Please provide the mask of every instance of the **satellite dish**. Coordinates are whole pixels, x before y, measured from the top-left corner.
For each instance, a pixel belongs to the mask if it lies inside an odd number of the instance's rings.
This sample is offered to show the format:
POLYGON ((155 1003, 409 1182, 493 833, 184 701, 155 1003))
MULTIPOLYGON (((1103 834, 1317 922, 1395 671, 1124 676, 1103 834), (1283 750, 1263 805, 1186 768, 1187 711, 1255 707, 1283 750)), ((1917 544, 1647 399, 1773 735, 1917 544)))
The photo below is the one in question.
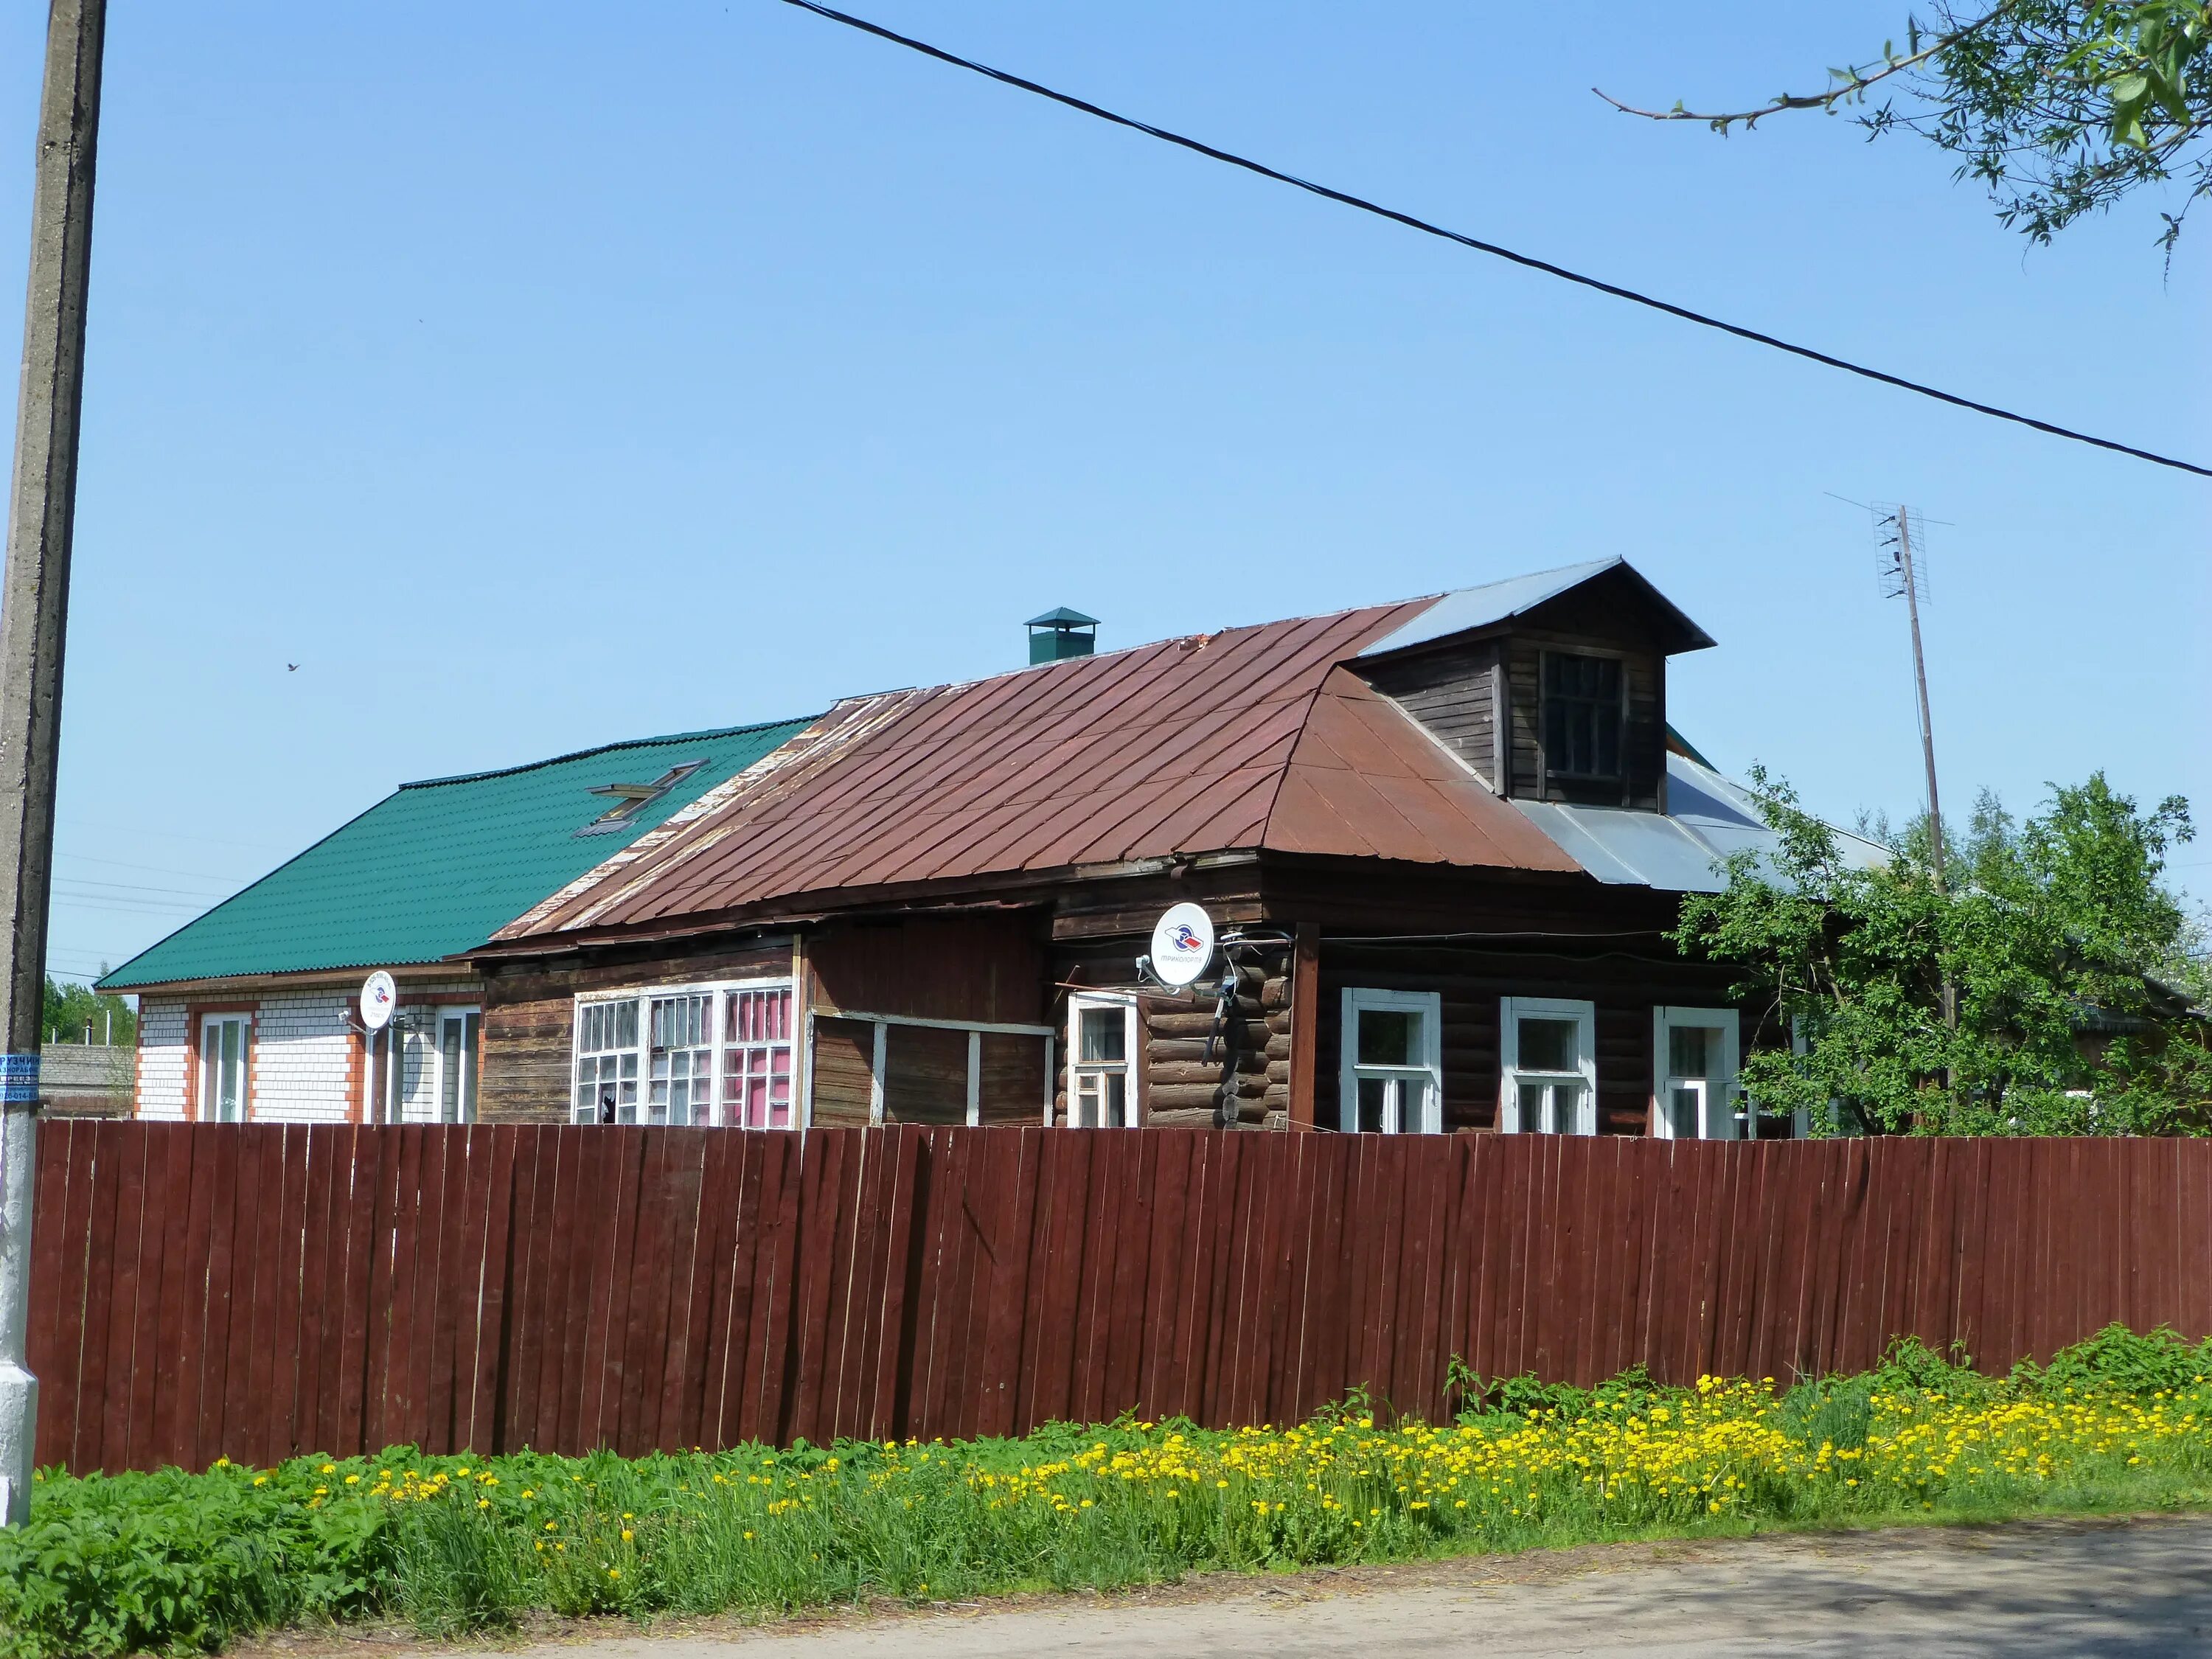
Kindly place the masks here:
POLYGON ((1160 918, 1152 933, 1151 961, 1155 972, 1164 984, 1179 988, 1194 984, 1206 971, 1214 953, 1215 938, 1213 925, 1206 911, 1197 903, 1186 902, 1172 905, 1160 918))
POLYGON ((380 1030, 390 1022, 396 1007, 396 986, 391 973, 378 969, 368 977, 359 994, 358 1007, 363 1025, 371 1034, 380 1030))

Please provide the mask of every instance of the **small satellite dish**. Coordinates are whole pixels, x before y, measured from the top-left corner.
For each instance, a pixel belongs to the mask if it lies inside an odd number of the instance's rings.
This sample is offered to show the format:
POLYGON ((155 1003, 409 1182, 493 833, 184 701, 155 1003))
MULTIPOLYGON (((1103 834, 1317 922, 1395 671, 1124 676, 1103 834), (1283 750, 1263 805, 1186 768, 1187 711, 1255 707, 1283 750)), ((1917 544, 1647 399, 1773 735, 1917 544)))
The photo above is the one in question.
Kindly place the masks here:
POLYGON ((396 1007, 396 985, 391 974, 384 970, 377 970, 370 975, 362 986, 358 1000, 359 1011, 363 1025, 371 1034, 380 1030, 390 1022, 396 1007))
POLYGON ((1172 905, 1158 921, 1152 933, 1151 961, 1154 971, 1164 984, 1179 988, 1193 984, 1204 974, 1212 957, 1215 944, 1214 928, 1208 913, 1197 903, 1186 902, 1172 905))

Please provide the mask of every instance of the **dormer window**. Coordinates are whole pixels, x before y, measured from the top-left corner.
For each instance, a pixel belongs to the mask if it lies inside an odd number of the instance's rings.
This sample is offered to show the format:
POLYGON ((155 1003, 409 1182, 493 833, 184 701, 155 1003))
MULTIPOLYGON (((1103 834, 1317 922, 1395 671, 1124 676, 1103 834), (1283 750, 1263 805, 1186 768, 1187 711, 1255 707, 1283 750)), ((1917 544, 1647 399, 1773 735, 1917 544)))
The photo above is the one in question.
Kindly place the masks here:
POLYGON ((1623 783, 1623 737, 1626 712, 1622 693, 1622 664, 1620 659, 1548 650, 1543 653, 1542 730, 1547 794, 1601 793, 1618 800, 1623 783))

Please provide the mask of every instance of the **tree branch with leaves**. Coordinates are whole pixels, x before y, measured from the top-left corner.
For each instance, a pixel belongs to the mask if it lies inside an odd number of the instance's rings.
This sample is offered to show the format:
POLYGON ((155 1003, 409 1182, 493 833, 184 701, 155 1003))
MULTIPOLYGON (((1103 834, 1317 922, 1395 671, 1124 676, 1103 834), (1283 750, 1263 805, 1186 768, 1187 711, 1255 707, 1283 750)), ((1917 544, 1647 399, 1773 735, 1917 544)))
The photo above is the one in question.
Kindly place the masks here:
POLYGON ((2165 214, 2160 243, 2170 255, 2190 207, 2212 187, 2212 0, 2009 0, 1963 15, 1939 0, 1932 27, 1910 19, 1905 51, 1887 42, 1878 59, 1829 70, 1830 86, 1814 94, 1784 94, 1759 105, 1719 112, 1641 109, 1594 88, 1614 108, 1647 119, 1698 121, 1723 134, 1784 112, 1863 106, 1879 88, 1886 100, 1856 117, 1872 136, 1910 130, 1960 157, 1956 177, 1978 179, 1990 190, 2001 221, 2044 244, 2082 215, 2107 209, 2137 187, 2172 180, 2183 185, 2179 210, 2165 214))

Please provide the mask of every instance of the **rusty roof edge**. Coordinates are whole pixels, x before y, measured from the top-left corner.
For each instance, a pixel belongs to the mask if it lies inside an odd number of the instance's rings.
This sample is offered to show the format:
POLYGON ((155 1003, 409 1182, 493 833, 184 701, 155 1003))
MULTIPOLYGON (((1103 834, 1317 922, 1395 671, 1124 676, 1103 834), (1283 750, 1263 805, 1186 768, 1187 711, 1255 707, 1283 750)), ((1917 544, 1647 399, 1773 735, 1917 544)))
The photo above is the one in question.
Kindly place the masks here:
POLYGON ((802 758, 858 708, 899 693, 842 699, 819 719, 760 759, 694 799, 654 830, 584 873, 491 936, 494 942, 528 934, 640 859, 664 848, 685 830, 802 758))
POLYGON ((1031 908, 1048 902, 1049 891, 1070 881, 1133 878, 1164 873, 1183 867, 1200 872, 1259 864, 1262 850, 1255 846, 1190 854, 1168 854, 1094 864, 1000 872, 779 895, 713 912, 602 926, 594 931, 574 927, 529 935, 497 938, 466 954, 466 963, 575 956, 586 949, 679 940, 732 932, 780 931, 891 906, 933 913, 966 909, 1031 908))
POLYGON ((669 854, 594 896, 557 922, 540 925, 539 932, 558 933, 589 927, 601 915, 647 886, 660 882, 746 827, 744 808, 757 797, 799 781, 851 751, 937 695, 933 688, 906 690, 845 700, 820 721, 719 789, 700 798, 713 804, 685 827, 698 830, 686 843, 671 847, 677 836, 659 844, 669 854))

